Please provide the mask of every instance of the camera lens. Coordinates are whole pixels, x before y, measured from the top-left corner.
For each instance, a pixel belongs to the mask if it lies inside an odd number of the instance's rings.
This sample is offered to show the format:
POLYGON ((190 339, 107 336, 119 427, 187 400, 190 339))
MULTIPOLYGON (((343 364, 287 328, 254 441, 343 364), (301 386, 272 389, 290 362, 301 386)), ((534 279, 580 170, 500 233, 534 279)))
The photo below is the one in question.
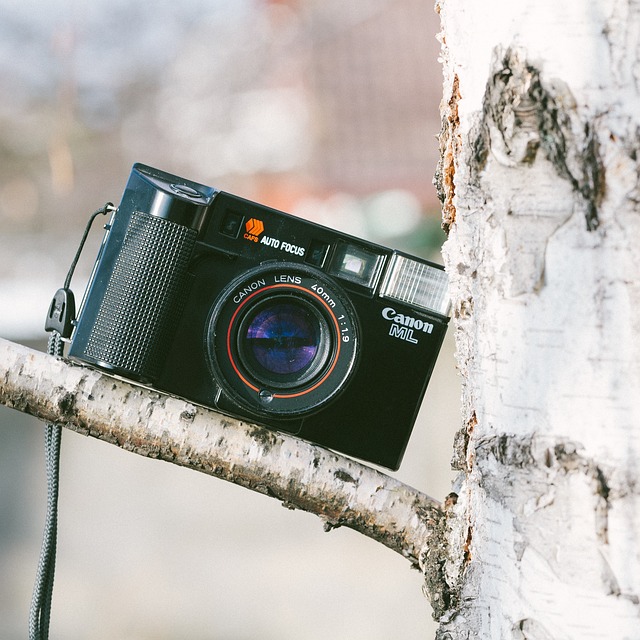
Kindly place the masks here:
POLYGON ((267 262, 243 273, 222 290, 210 311, 205 336, 210 371, 221 391, 218 401, 221 408, 263 418, 288 420, 317 411, 338 396, 347 386, 347 382, 355 366, 359 341, 355 312, 349 300, 336 284, 315 269, 304 265, 286 262, 267 262))
POLYGON ((265 370, 279 375, 299 372, 304 369, 313 361, 318 349, 318 327, 307 311, 296 305, 278 303, 263 310, 254 316, 247 329, 245 341, 258 362, 265 370))
POLYGON ((244 365, 254 378, 267 386, 286 388, 306 383, 318 373, 326 362, 330 351, 330 343, 327 323, 321 313, 305 300, 290 296, 281 296, 268 299, 257 305, 247 314, 241 323, 238 335, 238 350, 244 365))

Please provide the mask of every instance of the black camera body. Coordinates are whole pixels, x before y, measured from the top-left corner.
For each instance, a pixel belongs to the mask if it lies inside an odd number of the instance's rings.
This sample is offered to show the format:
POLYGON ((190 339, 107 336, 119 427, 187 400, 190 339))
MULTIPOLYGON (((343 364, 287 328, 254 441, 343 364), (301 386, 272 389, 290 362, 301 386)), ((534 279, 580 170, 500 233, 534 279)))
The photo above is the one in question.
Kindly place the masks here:
POLYGON ((390 469, 398 469, 448 324, 447 278, 441 267, 137 163, 133 168, 121 202, 109 223, 85 296, 68 356, 245 420, 256 422, 390 469))

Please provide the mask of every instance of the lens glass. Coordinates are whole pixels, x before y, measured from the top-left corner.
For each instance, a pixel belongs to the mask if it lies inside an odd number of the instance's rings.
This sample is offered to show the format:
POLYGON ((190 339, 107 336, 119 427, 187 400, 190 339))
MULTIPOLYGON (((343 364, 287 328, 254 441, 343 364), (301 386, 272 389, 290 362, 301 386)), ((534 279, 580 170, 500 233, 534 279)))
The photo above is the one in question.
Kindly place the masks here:
POLYGON ((320 347, 321 331, 316 315, 302 305, 290 302, 272 302, 261 307, 248 322, 244 341, 246 349, 266 372, 279 376, 299 373, 304 371, 312 364, 318 353, 320 347))

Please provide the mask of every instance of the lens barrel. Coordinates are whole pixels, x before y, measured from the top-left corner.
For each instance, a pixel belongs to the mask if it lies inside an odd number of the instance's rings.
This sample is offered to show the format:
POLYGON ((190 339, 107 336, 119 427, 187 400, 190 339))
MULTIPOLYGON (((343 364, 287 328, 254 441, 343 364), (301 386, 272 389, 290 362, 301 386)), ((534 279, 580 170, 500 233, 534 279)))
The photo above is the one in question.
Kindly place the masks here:
POLYGON ((259 415, 294 416, 314 411, 336 396, 345 386, 354 366, 357 353, 357 324, 352 306, 336 284, 314 270, 298 264, 282 263, 252 269, 230 284, 221 294, 211 312, 205 339, 212 374, 231 398, 246 409, 259 415))

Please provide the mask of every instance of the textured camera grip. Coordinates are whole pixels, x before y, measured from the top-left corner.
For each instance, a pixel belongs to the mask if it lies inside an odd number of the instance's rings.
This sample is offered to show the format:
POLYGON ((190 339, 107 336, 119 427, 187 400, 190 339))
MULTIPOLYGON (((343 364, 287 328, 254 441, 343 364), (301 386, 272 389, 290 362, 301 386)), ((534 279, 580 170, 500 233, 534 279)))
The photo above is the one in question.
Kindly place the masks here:
POLYGON ((186 274, 197 233, 192 229, 146 213, 134 212, 132 216, 108 281, 102 301, 88 340, 85 354, 96 361, 105 363, 116 369, 144 380, 153 381, 159 373, 174 330, 178 322, 187 293, 186 274))

